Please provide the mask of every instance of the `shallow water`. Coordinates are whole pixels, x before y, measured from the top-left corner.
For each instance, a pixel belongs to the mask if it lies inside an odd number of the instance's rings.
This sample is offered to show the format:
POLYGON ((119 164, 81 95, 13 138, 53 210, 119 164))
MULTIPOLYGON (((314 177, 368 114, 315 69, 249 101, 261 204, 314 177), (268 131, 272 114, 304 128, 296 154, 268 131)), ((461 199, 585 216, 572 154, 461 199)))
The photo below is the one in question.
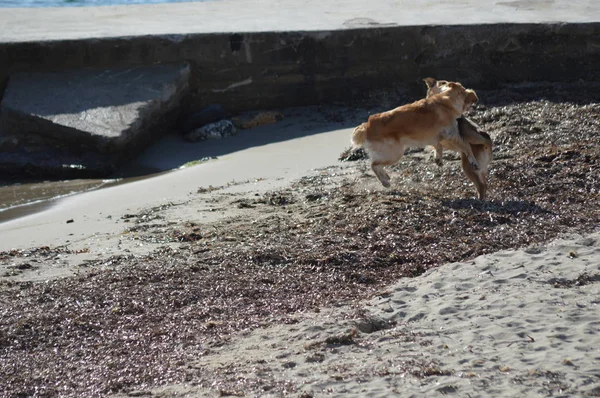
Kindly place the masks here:
POLYGON ((205 0, 0 0, 0 8, 3 7, 72 7, 95 6, 119 5, 142 4, 174 3, 191 2, 207 1, 205 0))
POLYGON ((30 181, 16 183, 12 181, 0 181, 0 223, 32 214, 48 208, 61 199, 70 196, 99 189, 115 186, 154 177, 172 170, 174 168, 158 168, 144 166, 133 162, 121 168, 123 169, 111 178, 103 179, 82 179, 55 181, 30 181))
POLYGON ((8 184, 0 185, 0 223, 32 213, 49 205, 51 201, 76 194, 114 185, 120 182, 120 179, 110 179, 106 180, 94 179, 80 179, 78 180, 56 181, 47 181, 26 183, 8 184))

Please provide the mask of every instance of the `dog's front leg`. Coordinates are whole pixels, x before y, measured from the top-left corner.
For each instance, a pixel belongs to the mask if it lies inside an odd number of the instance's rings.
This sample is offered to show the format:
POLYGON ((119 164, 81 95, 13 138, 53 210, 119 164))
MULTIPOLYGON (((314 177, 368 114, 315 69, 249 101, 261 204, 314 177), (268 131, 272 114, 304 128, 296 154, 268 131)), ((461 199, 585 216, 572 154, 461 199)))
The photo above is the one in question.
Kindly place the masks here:
POLYGON ((435 152, 435 163, 439 166, 441 167, 443 163, 442 160, 443 149, 440 141, 434 146, 435 152))

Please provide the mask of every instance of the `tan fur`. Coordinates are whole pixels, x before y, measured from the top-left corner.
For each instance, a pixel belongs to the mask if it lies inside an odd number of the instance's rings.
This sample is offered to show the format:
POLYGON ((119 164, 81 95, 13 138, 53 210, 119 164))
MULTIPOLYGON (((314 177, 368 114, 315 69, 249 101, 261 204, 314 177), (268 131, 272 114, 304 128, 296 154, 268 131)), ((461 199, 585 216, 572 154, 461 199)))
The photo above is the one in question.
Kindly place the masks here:
MULTIPOLYGON (((478 126, 469 119, 465 117, 461 117, 457 122, 456 126, 452 126, 451 130, 446 132, 445 136, 451 139, 442 140, 441 144, 442 148, 460 152, 461 156, 461 165, 465 174, 474 184, 477 190, 479 199, 484 200, 486 196, 487 187, 488 167, 492 159, 492 142, 490 136, 486 133, 480 130, 478 126), (473 169, 470 164, 467 154, 460 150, 460 145, 455 145, 454 140, 465 140, 471 146, 471 151, 475 157, 480 169, 473 169)), ((444 80, 438 81, 433 78, 423 79, 428 87, 427 96, 439 94, 448 88, 449 82, 444 80)))
MULTIPOLYGON (((478 99, 474 91, 465 89, 460 83, 448 83, 444 91, 413 103, 402 106, 389 111, 371 115, 366 123, 362 124, 355 129, 351 140, 355 146, 364 146, 371 158, 371 167, 383 186, 390 187, 389 175, 383 170, 384 166, 394 164, 403 156, 405 148, 409 146, 424 147, 428 145, 434 145, 441 161, 441 141, 445 139, 443 132, 454 124, 467 106, 478 99)), ((470 146, 465 141, 457 140, 452 143, 466 153, 469 162, 473 168, 478 169, 477 161, 471 152, 470 146)))
POLYGON ((366 134, 367 130, 366 129, 367 123, 362 123, 362 124, 355 128, 351 139, 354 146, 359 147, 363 145, 366 139, 366 134))

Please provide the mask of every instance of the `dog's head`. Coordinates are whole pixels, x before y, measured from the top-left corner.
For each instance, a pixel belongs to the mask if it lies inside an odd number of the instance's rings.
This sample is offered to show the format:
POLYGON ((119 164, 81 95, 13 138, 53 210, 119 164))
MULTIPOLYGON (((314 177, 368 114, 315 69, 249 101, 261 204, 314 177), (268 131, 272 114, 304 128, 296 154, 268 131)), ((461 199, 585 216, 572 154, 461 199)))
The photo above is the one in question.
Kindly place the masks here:
POLYGON ((424 79, 424 81, 428 88, 426 97, 428 97, 448 91, 453 91, 455 90, 460 93, 464 100, 463 111, 468 109, 470 106, 478 101, 478 98, 474 90, 469 89, 465 89, 460 83, 455 82, 451 82, 444 80, 437 80, 433 78, 429 77, 424 79))
POLYGON ((469 89, 465 89, 465 98, 464 103, 463 110, 467 110, 471 105, 477 102, 478 102, 478 98, 474 90, 469 89))
POLYGON ((445 80, 439 80, 439 81, 433 78, 429 77, 424 79, 424 81, 427 86, 427 93, 426 97, 430 97, 430 96, 438 94, 445 91, 449 89, 449 88, 448 84, 451 83, 445 80))

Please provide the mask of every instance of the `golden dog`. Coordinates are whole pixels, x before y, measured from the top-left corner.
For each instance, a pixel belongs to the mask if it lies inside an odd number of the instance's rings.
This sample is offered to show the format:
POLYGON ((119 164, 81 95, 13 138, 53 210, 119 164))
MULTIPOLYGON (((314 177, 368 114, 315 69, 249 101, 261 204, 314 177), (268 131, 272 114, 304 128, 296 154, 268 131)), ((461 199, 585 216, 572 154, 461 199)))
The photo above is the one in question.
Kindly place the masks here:
POLYGON ((371 168, 384 187, 390 187, 390 177, 382 167, 394 164, 403 156, 406 147, 423 147, 431 145, 436 148, 436 162, 441 163, 442 147, 442 142, 446 142, 454 148, 459 148, 461 152, 466 154, 468 163, 475 171, 479 167, 469 144, 457 134, 453 136, 447 135, 445 131, 452 131, 451 127, 457 123, 456 121, 467 107, 478 100, 475 92, 464 88, 460 83, 448 82, 440 92, 410 104, 404 105, 389 111, 371 115, 367 122, 363 123, 354 130, 352 137, 352 142, 355 147, 363 146, 370 156, 371 160, 371 168))
MULTIPOLYGON (((462 169, 467 176, 474 184, 477 190, 479 199, 484 200, 486 196, 487 186, 488 166, 492 159, 492 142, 490 136, 486 133, 480 130, 478 126, 468 118, 462 116, 457 120, 457 124, 448 128, 444 135, 447 136, 454 136, 458 135, 464 139, 470 146, 471 150, 477 161, 480 169, 475 169, 471 167, 466 154, 461 151, 459 147, 455 146, 453 140, 442 140, 441 144, 444 149, 454 150, 460 152, 462 169)), ((448 88, 449 82, 442 80, 438 81, 433 78, 426 78, 424 81, 428 88, 427 93, 427 97, 439 94, 448 88)), ((438 156, 436 149, 436 160, 438 156)))

